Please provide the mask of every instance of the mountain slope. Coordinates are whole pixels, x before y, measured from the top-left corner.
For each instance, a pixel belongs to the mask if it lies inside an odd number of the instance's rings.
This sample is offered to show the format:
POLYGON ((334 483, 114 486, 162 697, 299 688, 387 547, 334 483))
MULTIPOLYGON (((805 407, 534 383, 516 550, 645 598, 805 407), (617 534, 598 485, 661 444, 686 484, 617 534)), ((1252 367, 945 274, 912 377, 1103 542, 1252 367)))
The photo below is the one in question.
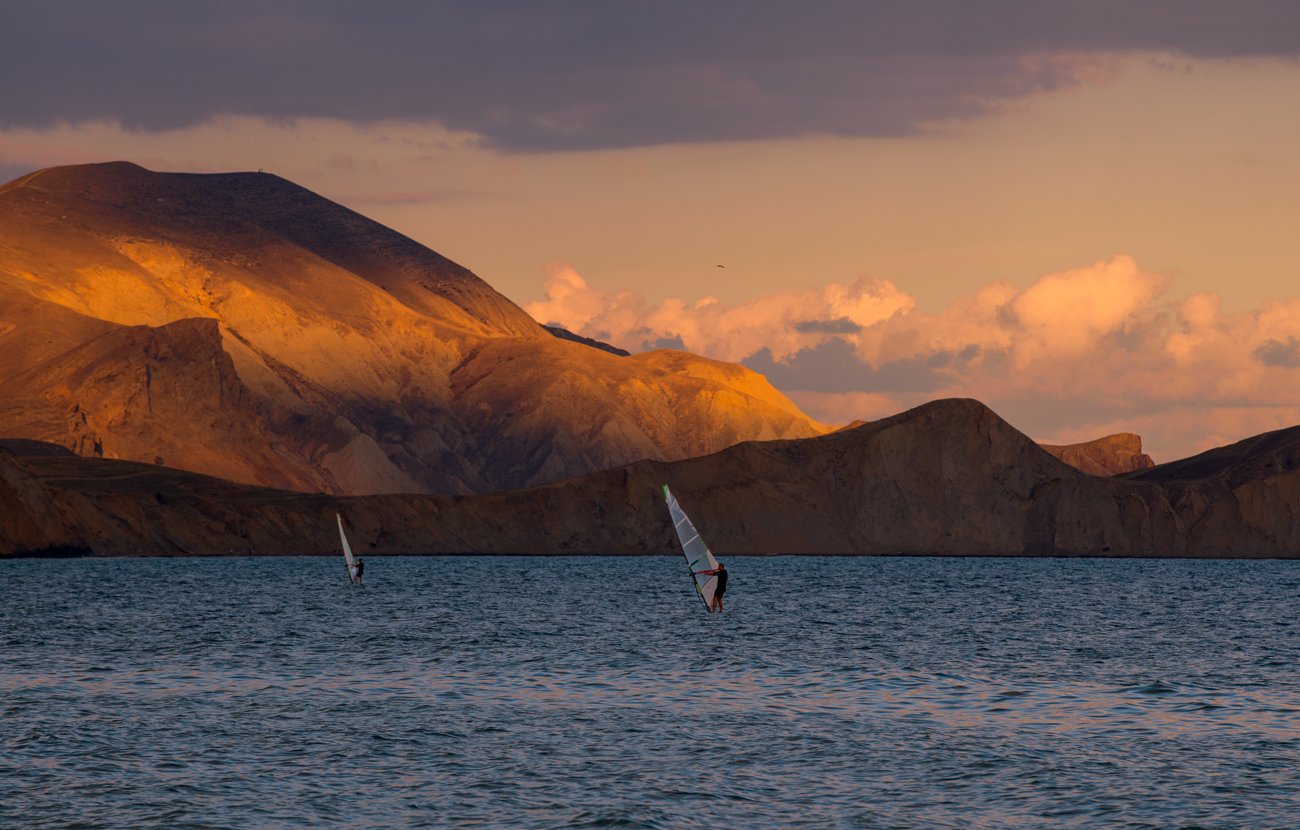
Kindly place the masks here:
POLYGON ((811 436, 825 431, 752 372, 689 355, 620 357, 553 336, 471 272, 397 233, 274 175, 255 173, 207 175, 154 173, 124 162, 43 170, 0 187, 0 383, 16 405, 0 406, 0 435, 48 440, 86 453, 167 464, 249 483, 344 494, 384 492, 484 492, 545 482, 645 458, 678 459, 753 438, 811 436), (184 395, 184 404, 150 412, 160 357, 149 349, 166 351, 166 375, 184 395), (96 372, 76 371, 75 362, 93 357, 96 372))

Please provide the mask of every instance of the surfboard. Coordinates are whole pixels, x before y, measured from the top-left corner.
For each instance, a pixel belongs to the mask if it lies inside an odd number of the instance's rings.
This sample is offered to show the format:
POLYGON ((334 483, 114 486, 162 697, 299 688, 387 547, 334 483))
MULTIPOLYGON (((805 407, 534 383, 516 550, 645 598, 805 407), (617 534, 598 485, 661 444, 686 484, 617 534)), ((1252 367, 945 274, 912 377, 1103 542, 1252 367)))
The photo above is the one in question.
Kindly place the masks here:
POLYGON ((689 518, 669 489, 667 485, 663 485, 663 491, 674 527, 680 543, 695 590, 706 610, 711 612, 713 599, 717 584, 717 575, 701 575, 700 571, 718 569, 718 563, 689 518))

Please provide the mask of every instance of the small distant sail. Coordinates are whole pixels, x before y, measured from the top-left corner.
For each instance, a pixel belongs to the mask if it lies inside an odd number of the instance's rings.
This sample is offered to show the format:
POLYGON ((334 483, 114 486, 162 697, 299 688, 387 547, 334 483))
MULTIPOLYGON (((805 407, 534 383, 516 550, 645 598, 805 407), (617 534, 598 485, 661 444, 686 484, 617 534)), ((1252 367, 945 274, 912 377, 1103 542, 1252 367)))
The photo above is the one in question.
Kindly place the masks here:
POLYGON ((350 580, 355 583, 357 580, 357 570, 354 558, 348 541, 344 532, 344 528, 340 514, 336 514, 342 546, 345 563, 350 580))
POLYGON ((665 484, 663 490, 673 524, 681 545, 695 589, 706 609, 711 611, 717 580, 716 575, 699 575, 700 571, 714 570, 718 569, 718 563, 699 534, 690 519, 682 509, 665 484))

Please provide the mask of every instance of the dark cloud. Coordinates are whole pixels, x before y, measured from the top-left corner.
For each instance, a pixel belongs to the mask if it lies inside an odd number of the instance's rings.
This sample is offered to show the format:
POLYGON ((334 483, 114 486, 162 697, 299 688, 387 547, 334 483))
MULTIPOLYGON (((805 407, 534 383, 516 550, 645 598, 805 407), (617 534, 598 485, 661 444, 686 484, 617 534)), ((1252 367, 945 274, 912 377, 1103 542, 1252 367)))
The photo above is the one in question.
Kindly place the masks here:
POLYGON ((811 320, 795 322, 794 329, 800 333, 851 334, 860 331, 862 327, 848 318, 841 317, 828 320, 811 320))
POLYGON ((435 118, 454 128, 475 130, 502 147, 520 149, 613 147, 697 140, 765 138, 814 133, 852 135, 906 134, 926 119, 980 113, 983 100, 1074 83, 1069 66, 1021 60, 1032 53, 1162 49, 1200 56, 1296 55, 1300 48, 1300 4, 1287 0, 1188 0, 1043 2, 1039 0, 875 2, 724 0, 709 2, 612 3, 601 0, 551 3, 408 0, 184 3, 173 0, 125 0, 121 2, 48 0, 0 4, 0 123, 20 126, 107 117, 141 129, 181 126, 223 112, 277 117, 322 116, 358 120, 435 118))
POLYGON ((771 350, 765 347, 741 361, 742 365, 761 373, 775 386, 783 391, 842 392, 866 391, 875 392, 929 392, 949 386, 953 379, 953 370, 959 370, 980 354, 979 346, 970 346, 957 353, 941 350, 928 355, 886 363, 876 368, 862 361, 857 355, 852 344, 836 336, 814 347, 801 350, 782 363, 774 360, 771 350))
POLYGON ((1264 342, 1252 352, 1252 356, 1265 366, 1293 368, 1300 367, 1300 340, 1294 337, 1289 337, 1284 341, 1271 339, 1264 342))

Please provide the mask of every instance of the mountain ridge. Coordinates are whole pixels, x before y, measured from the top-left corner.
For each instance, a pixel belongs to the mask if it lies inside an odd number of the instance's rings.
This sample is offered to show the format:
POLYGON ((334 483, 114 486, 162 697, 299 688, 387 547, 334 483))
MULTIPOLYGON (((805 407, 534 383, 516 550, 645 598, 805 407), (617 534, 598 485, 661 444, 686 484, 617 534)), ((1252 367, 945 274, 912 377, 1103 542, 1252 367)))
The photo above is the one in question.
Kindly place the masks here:
POLYGON ((340 494, 402 491, 464 494, 522 487, 647 458, 680 459, 753 438, 810 436, 829 429, 805 415, 758 375, 682 352, 673 358, 633 356, 616 369, 598 348, 557 338, 476 275, 413 240, 289 181, 264 173, 197 174, 155 173, 126 161, 40 170, 0 187, 0 385, 24 406, 0 406, 0 433, 148 463, 161 455, 168 464, 248 483, 340 494), (171 412, 185 444, 168 443, 170 427, 147 415, 158 356, 146 348, 167 341, 167 379, 192 406, 171 412), (187 319, 213 319, 230 396, 207 395, 215 355, 210 340, 163 330, 187 319), (97 340, 98 379, 49 362, 97 340), (155 332, 116 333, 140 325, 155 332), (111 388, 109 377, 131 389, 111 388))

